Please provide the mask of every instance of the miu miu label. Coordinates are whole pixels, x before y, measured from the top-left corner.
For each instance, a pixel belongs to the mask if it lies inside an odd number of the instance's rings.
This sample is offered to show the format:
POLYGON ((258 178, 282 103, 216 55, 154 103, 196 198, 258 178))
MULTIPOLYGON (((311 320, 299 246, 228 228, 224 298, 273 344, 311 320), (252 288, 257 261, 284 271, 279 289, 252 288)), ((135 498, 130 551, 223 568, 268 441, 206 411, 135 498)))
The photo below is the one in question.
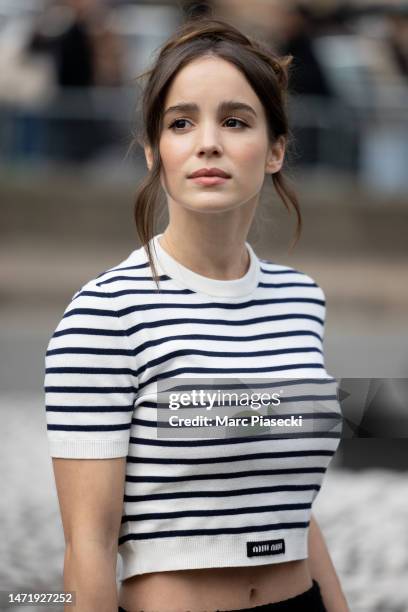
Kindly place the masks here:
POLYGON ((247 556, 249 557, 265 555, 285 554, 285 544, 284 539, 274 539, 276 540, 252 541, 246 542, 247 546, 247 556))

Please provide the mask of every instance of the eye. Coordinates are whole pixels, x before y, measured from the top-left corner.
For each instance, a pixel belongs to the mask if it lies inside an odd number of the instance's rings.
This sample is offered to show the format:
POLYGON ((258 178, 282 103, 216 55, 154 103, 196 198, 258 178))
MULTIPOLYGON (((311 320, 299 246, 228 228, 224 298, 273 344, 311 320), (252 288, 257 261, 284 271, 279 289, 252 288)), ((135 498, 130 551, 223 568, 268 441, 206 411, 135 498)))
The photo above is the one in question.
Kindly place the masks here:
MULTIPOLYGON (((182 118, 180 118, 175 120, 169 125, 169 129, 171 129, 174 131, 181 130, 185 128, 186 126, 175 125, 180 123, 178 122, 189 122, 189 120, 182 118)), ((229 121, 237 122, 241 125, 237 127, 248 127, 248 125, 243 121, 237 118, 231 117, 226 119, 224 122, 225 123, 229 121)))
POLYGON ((239 119, 232 117, 225 120, 226 122, 229 121, 234 121, 240 123, 242 127, 248 127, 248 125, 243 121, 239 119))
MULTIPOLYGON (((176 125, 178 122, 184 122, 188 121, 187 119, 183 119, 179 118, 180 119, 176 119, 173 123, 169 125, 169 129, 176 129, 177 126, 176 125)), ((183 129, 183 127, 178 126, 181 129, 183 129)))

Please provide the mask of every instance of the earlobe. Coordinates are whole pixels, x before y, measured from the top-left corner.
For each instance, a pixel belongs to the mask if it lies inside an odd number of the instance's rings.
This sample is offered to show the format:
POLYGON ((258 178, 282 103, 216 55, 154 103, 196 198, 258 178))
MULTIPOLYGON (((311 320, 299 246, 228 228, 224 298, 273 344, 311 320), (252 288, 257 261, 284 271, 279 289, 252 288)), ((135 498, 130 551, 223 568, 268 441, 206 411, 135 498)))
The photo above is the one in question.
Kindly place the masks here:
POLYGON ((271 174, 277 173, 281 168, 283 164, 283 160, 276 160, 276 159, 268 162, 266 166, 266 173, 271 174))
POLYGON ((266 172, 270 174, 278 173, 277 172, 281 170, 282 165, 282 161, 278 160, 273 160, 269 162, 268 163, 266 167, 266 172))
POLYGON ((286 139, 281 135, 271 146, 269 150, 268 155, 267 162, 265 170, 268 173, 272 174, 280 171, 283 164, 285 152, 286 144, 286 139))

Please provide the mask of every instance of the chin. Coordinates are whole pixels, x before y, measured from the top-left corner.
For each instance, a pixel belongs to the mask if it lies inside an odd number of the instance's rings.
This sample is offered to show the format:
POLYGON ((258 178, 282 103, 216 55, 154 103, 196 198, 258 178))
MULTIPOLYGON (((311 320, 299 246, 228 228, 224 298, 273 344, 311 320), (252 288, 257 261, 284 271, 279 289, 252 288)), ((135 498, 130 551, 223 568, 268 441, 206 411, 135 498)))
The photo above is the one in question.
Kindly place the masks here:
POLYGON ((239 207, 239 203, 235 202, 234 203, 228 202, 217 201, 217 197, 213 197, 200 202, 195 202, 191 201, 184 207, 192 211, 206 213, 221 213, 230 211, 235 209, 239 207))
POLYGON ((218 190, 213 187, 205 189, 199 191, 191 192, 180 198, 179 202, 183 202, 186 207, 192 210, 206 210, 210 209, 216 211, 230 210, 239 206, 239 200, 230 193, 226 193, 225 191, 218 190))

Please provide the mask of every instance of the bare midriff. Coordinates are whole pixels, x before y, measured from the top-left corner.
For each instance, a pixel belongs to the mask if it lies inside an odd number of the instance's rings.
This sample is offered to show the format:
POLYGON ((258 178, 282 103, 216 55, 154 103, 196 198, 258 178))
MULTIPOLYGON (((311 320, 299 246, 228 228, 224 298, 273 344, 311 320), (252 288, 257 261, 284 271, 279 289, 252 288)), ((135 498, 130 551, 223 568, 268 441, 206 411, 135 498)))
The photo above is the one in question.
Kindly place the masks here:
POLYGON ((237 610, 277 602, 300 594, 312 587, 312 580, 307 559, 282 563, 251 566, 211 568, 158 572, 136 575, 123 581, 119 590, 119 605, 129 612, 213 612, 217 610, 237 610))

